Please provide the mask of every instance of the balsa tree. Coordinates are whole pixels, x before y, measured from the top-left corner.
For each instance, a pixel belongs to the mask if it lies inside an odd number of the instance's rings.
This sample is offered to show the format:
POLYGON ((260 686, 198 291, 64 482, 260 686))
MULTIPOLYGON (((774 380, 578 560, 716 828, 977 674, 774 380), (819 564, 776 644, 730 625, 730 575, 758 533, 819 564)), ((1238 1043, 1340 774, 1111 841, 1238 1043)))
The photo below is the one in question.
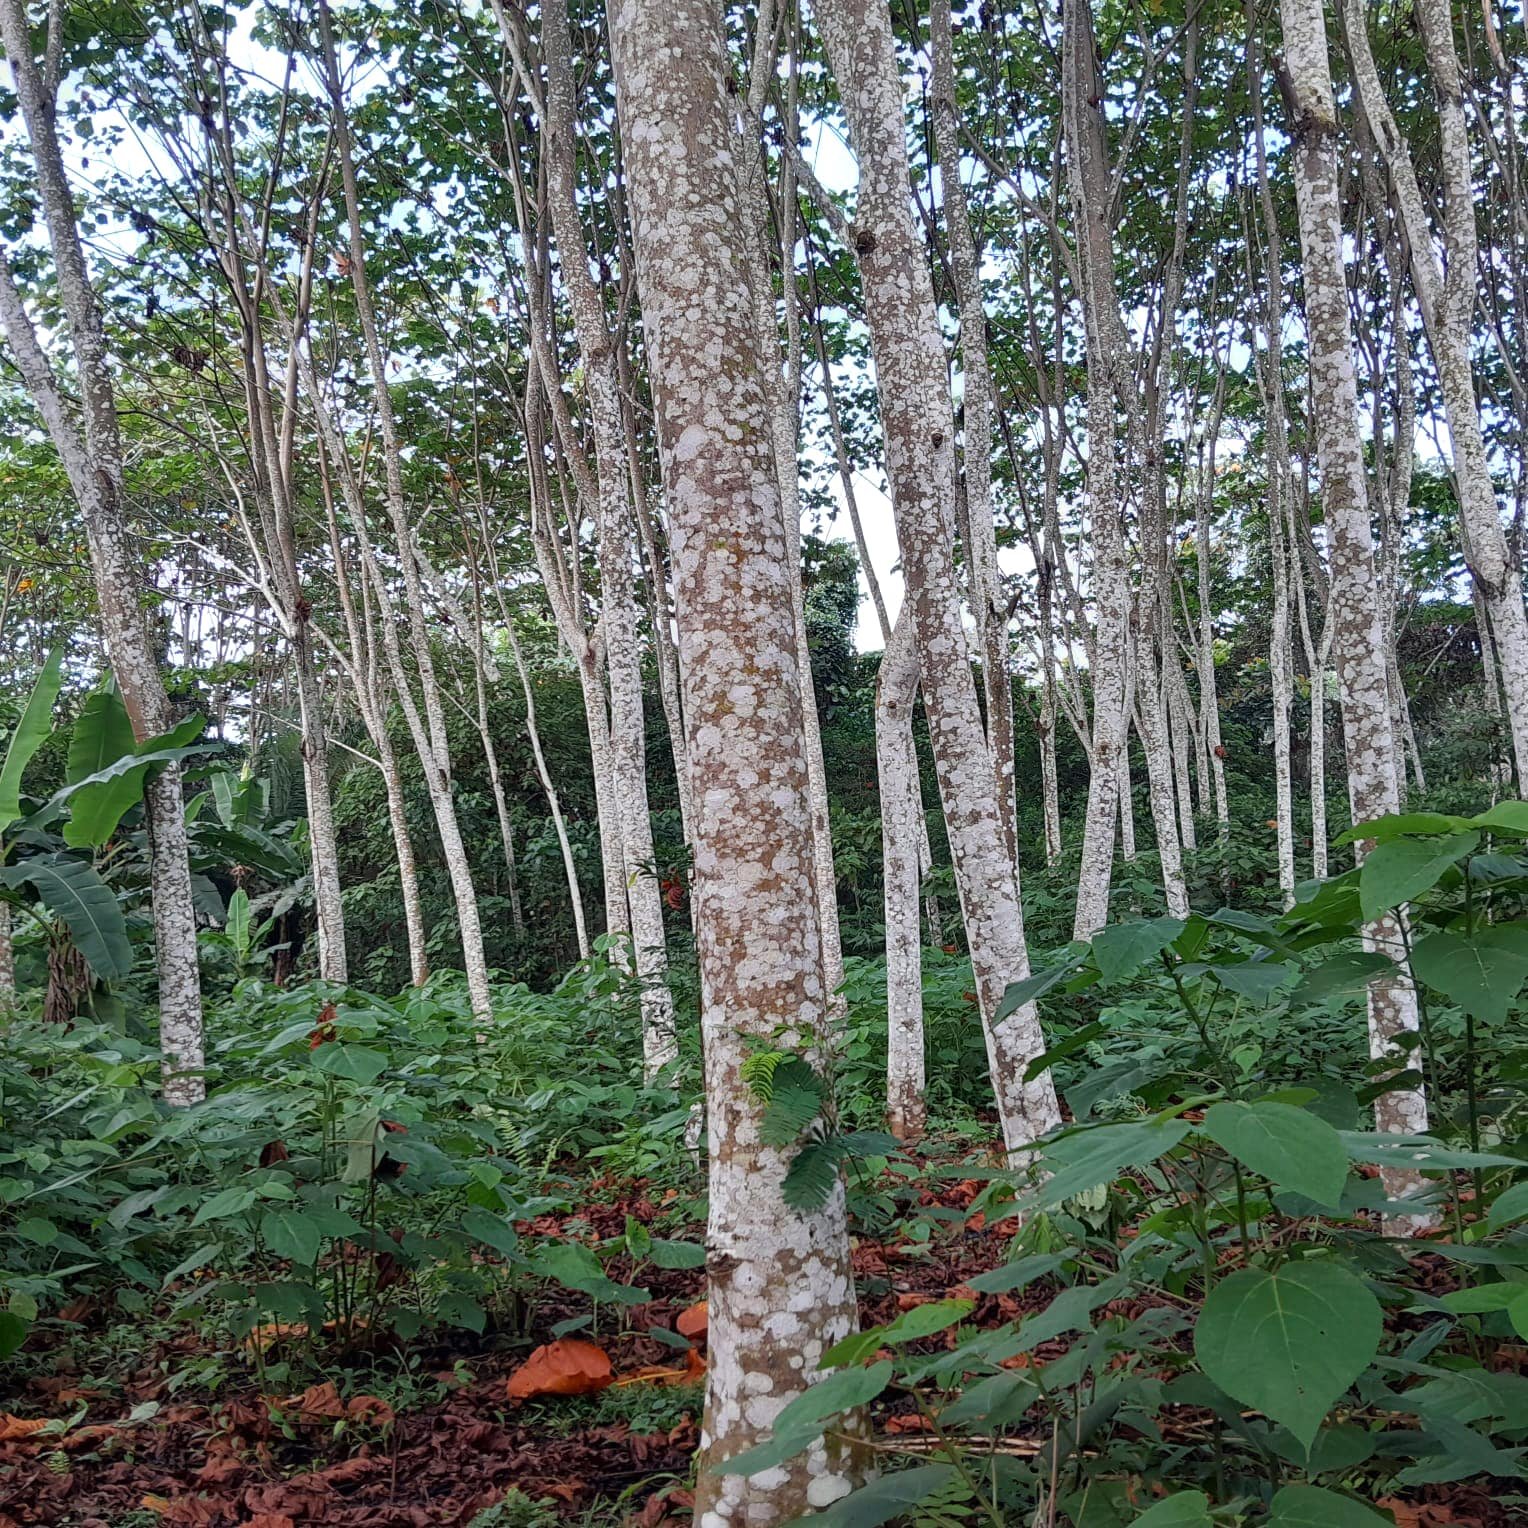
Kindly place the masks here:
POLYGON ((788 1463, 751 1475, 721 1473, 717 1466, 766 1437, 783 1409, 819 1376, 822 1356, 856 1324, 843 1192, 836 1184, 818 1209, 794 1210, 784 1197, 790 1151, 763 1139, 763 1107, 743 1072, 751 1050, 787 1048, 814 1055, 829 1017, 813 882, 814 862, 800 673, 788 559, 797 555, 782 518, 768 385, 759 352, 754 287, 740 234, 736 150, 720 13, 709 0, 616 0, 609 17, 635 252, 674 562, 678 640, 694 812, 694 878, 710 1144, 707 1252, 711 1360, 695 1516, 698 1524, 784 1524, 847 1495, 859 1475, 855 1450, 834 1433, 788 1463))
MULTIPOLYGON (((2 0, 0 31, 18 98, 63 311, 72 376, 66 389, 25 307, 9 258, 0 251, 0 313, 12 357, 63 464, 86 531, 102 636, 137 741, 168 733, 174 720, 143 608, 144 575, 130 538, 116 398, 102 312, 86 260, 56 125, 63 16, 54 10, 44 65, 35 58, 25 0, 2 0)), ((146 784, 157 962, 159 1023, 166 1101, 183 1106, 204 1097, 202 1011, 194 906, 179 768, 172 761, 146 784)))

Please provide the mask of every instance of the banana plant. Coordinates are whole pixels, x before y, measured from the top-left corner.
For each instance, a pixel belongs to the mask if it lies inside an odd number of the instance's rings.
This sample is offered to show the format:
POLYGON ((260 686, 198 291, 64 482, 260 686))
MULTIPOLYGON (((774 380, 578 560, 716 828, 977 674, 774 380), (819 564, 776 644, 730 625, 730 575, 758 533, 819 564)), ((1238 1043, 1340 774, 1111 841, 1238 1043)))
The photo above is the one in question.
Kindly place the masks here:
POLYGON ((196 715, 165 734, 137 743, 121 695, 109 678, 91 694, 72 729, 66 757, 65 784, 42 805, 24 816, 21 786, 26 767, 53 732, 52 712, 62 685, 63 647, 50 652, 8 745, 0 772, 0 897, 35 920, 51 944, 66 935, 35 910, 38 903, 61 926, 98 981, 121 980, 131 971, 132 951, 119 898, 97 868, 94 855, 111 841, 129 812, 141 801, 149 775, 171 763, 213 751, 223 745, 195 742, 206 723, 196 715), (54 827, 63 818, 61 834, 54 827))

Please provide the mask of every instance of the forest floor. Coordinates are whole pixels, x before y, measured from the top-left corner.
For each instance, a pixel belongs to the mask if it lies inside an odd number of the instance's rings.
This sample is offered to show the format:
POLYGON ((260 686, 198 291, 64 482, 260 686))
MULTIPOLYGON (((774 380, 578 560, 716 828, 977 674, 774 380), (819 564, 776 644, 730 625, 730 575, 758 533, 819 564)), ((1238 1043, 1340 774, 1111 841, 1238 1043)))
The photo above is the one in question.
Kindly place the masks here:
MULTIPOLYGON (((577 1332, 608 1354, 615 1381, 595 1394, 516 1400, 508 1393, 529 1352, 589 1304, 570 1291, 538 1295, 527 1329, 361 1351, 324 1353, 324 1378, 296 1394, 267 1394, 245 1376, 208 1395, 196 1379, 206 1340, 149 1323, 127 1333, 81 1302, 74 1336, 36 1354, 27 1388, 0 1405, 0 1528, 310 1528, 541 1528, 559 1520, 650 1528, 689 1523, 704 1371, 703 1270, 646 1270, 640 1276, 652 1299, 577 1332), (66 1431, 34 1432, 12 1412, 31 1418, 81 1416, 66 1431), (114 1356, 116 1373, 104 1374, 104 1359, 80 1361, 84 1350, 114 1356), (679 1326, 695 1337, 688 1351, 680 1346, 679 1326), (666 1342, 649 1335, 654 1328, 676 1334, 666 1342)), ((966 1281, 1005 1262, 1017 1223, 964 1214, 983 1185, 965 1179, 923 1197, 946 1218, 932 1241, 858 1238, 853 1249, 863 1325, 880 1325, 927 1301, 965 1296, 976 1300, 972 1324, 996 1327, 1045 1306, 1056 1290, 1044 1280, 1015 1295, 977 1294, 966 1281)), ((1427 1488, 1394 1508, 1399 1528, 1507 1528, 1513 1518, 1483 1484, 1469 1481, 1427 1488)), ((620 1235, 629 1217, 648 1224, 662 1213, 639 1182, 604 1186, 605 1199, 581 1206, 577 1223, 599 1238, 620 1235)), ((916 1456, 926 1425, 909 1397, 876 1406, 877 1447, 916 1456)), ((1071 1338, 1057 1338, 1017 1361, 1041 1366, 1062 1354, 1071 1338)), ((519 1227, 525 1236, 566 1234, 559 1218, 547 1216, 519 1227)), ((1138 1299, 1102 1308, 1098 1314, 1139 1314, 1138 1299)), ((926 1341, 930 1353, 954 1340, 948 1330, 926 1341)), ((1435 1281, 1449 1288, 1450 1270, 1439 1261, 1435 1281)), ((1202 1426, 1202 1419, 1185 1413, 1182 1427, 1202 1426)))

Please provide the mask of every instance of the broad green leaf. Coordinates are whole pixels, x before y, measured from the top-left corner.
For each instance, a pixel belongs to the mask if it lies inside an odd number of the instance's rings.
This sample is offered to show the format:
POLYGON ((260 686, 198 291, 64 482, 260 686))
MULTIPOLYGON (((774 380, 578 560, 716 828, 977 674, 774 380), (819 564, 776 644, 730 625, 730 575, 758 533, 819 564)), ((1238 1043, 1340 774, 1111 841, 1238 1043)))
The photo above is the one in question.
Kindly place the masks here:
POLYGON ((1366 921, 1414 899, 1434 886, 1448 869, 1476 849, 1480 840, 1479 832, 1466 831, 1438 839, 1395 838, 1380 844, 1365 858, 1360 869, 1360 899, 1362 914, 1366 921))
POLYGON ((1417 977, 1475 1017, 1494 1024, 1503 1021, 1528 976, 1528 925, 1516 923, 1487 926, 1468 937, 1441 929, 1416 942, 1412 952, 1412 965, 1417 977))
POLYGON ((1287 1262, 1274 1271, 1245 1267, 1213 1286, 1195 1325, 1194 1351, 1206 1375, 1232 1397, 1287 1427, 1308 1449, 1328 1411, 1375 1357, 1382 1332, 1381 1312, 1376 1298, 1354 1274, 1332 1261, 1287 1262))
POLYGON ((921 1503, 947 1488, 958 1477, 955 1465, 940 1463, 919 1466, 886 1474, 820 1511, 797 1521, 812 1528, 880 1528, 894 1520, 901 1520, 921 1503))
POLYGON ((1233 1157, 1282 1188, 1297 1192, 1321 1205, 1336 1208, 1348 1175, 1349 1158, 1339 1134, 1331 1125, 1304 1109, 1272 1101, 1249 1103, 1227 1101, 1213 1105, 1205 1114, 1204 1132, 1233 1157))
POLYGON ((469 1330, 481 1335, 486 1328, 486 1313, 478 1302, 460 1291, 446 1290, 438 1296, 436 1304, 436 1317, 449 1325, 469 1330))
MULTIPOLYGON (((221 744, 199 744, 155 747, 153 739, 135 752, 111 762, 88 778, 67 785, 49 799, 48 812, 68 806, 71 815, 64 829, 64 839, 72 847, 98 847, 105 844, 116 830, 123 816, 141 800, 149 776, 160 766, 178 762, 219 749, 221 744)), ((179 730, 194 727, 198 732, 203 724, 199 716, 179 730)))
POLYGON ((1528 1217, 1528 1178, 1512 1185, 1497 1197, 1491 1207, 1488 1224, 1491 1230, 1496 1230, 1528 1217))
POLYGON ((1484 830, 1516 837, 1528 837, 1528 801, 1505 801, 1497 804, 1485 812, 1470 820, 1470 825, 1484 830))
POLYGON ((1306 1484, 1284 1486, 1272 1499, 1268 1528, 1394 1528, 1391 1519, 1365 1504, 1330 1490, 1306 1484))
POLYGON ((1457 833, 1478 825, 1478 821, 1440 813, 1426 811, 1397 814, 1362 822, 1347 830, 1333 841, 1338 846, 1371 841, 1377 844, 1407 835, 1436 835, 1457 833))
POLYGON ((52 729, 52 711, 62 684, 62 667, 64 648, 61 643, 49 653, 20 718, 8 742, 3 762, 0 766, 0 834, 21 816, 20 797, 22 779, 27 766, 52 729))
POLYGON ((314 1065, 325 1073, 367 1085, 375 1081, 389 1065, 389 1058, 385 1053, 367 1046, 346 1042, 330 1042, 316 1047, 311 1054, 314 1065))
POLYGON ((1093 1021, 1079 1029, 1038 1056, 1027 1067, 1024 1074, 1024 1082, 1031 1081, 1053 1066, 1058 1061, 1066 1058, 1108 1032, 1108 1025, 1100 1021, 1093 1021))
POLYGON ((225 932, 241 958, 247 955, 250 945, 250 903, 246 891, 240 886, 229 899, 227 905, 225 932))
POLYGON ((1351 951, 1338 954, 1324 962, 1307 970, 1292 994, 1294 1001, 1315 1002, 1334 996, 1364 991, 1372 981, 1381 976, 1395 973, 1395 963, 1382 953, 1368 951, 1351 951))
POLYGON ((1161 917, 1113 925, 1102 930, 1092 939, 1093 956, 1104 982, 1111 983, 1133 973, 1144 963, 1155 959, 1184 929, 1183 921, 1175 918, 1161 917))
POLYGON ((483 1208, 470 1209, 463 1217, 462 1228, 469 1236, 509 1257, 517 1257, 519 1248, 518 1236, 507 1217, 495 1214, 483 1208))
POLYGON ((118 760, 135 752, 137 741, 124 703, 114 681, 109 679, 88 697, 71 732, 64 780, 71 785, 84 781, 118 760))
POLYGON ((29 884, 46 907, 65 923, 75 944, 97 978, 104 981, 124 979, 132 969, 132 951, 120 905, 112 892, 90 863, 64 855, 46 855, 0 867, 0 882, 15 889, 29 884))
POLYGON ((1514 1282, 1499 1282, 1491 1284, 1469 1286, 1445 1293, 1440 1302, 1453 1314, 1477 1314, 1505 1310, 1528 1294, 1528 1285, 1514 1282))
POLYGON ((314 1217, 300 1210, 283 1209, 264 1214, 261 1223, 261 1232, 269 1248, 276 1256, 286 1258, 305 1267, 312 1267, 317 1261, 323 1238, 322 1228, 314 1217))
POLYGON ((706 1257, 705 1248, 697 1243, 677 1240, 653 1239, 650 1251, 650 1259, 657 1267, 668 1270, 700 1268, 704 1265, 706 1257))
POLYGON ((18 1314, 9 1310, 0 1310, 0 1361, 7 1359, 23 1345, 30 1329, 30 1324, 18 1314))
POLYGON ((1009 984, 999 1004, 996 1019, 1000 1022, 1062 983, 1077 971, 1084 958, 1081 953, 1076 953, 1041 971, 1019 981, 1009 984))
POLYGON ((841 1413, 864 1406, 881 1394, 891 1379, 894 1365, 886 1359, 868 1367, 839 1369, 808 1387, 779 1413, 770 1439, 725 1461, 718 1468, 720 1473, 750 1475, 772 1468, 807 1449, 824 1431, 828 1420, 841 1413))
POLYGON ((1130 1528, 1212 1528, 1212 1521, 1208 1512, 1209 1500, 1205 1493, 1195 1490, 1186 1490, 1175 1493, 1161 1501, 1133 1520, 1130 1528))
POLYGON ((1037 1205, 1055 1204, 1114 1179, 1126 1166, 1137 1166, 1153 1160, 1175 1147, 1191 1127, 1183 1120, 1164 1121, 1137 1121, 1093 1127, 1060 1138, 1043 1147, 1042 1166, 1050 1175, 1034 1192, 1030 1200, 1037 1205))
MULTIPOLYGON (((1414 1136, 1343 1130, 1339 1135, 1351 1160, 1428 1171, 1450 1171, 1460 1169, 1503 1167, 1521 1168, 1523 1164, 1519 1159, 1499 1154, 1446 1147, 1426 1136, 1414 1136)), ((1440 1255, 1450 1255, 1453 1249, 1440 1243, 1440 1255)))
POLYGON ((1268 961, 1248 961, 1234 964, 1218 964, 1210 967, 1210 972, 1223 987, 1261 1006, 1266 1006, 1280 989, 1288 985, 1297 974, 1296 967, 1285 963, 1268 961))
POLYGON ((891 1345, 922 1340, 957 1324, 968 1316, 974 1308, 974 1302, 968 1299, 945 1299, 914 1307, 902 1313, 892 1322, 880 1330, 881 1345, 891 1345))
POLYGON ((192 1221, 193 1228, 214 1220, 225 1219, 244 1213, 255 1203, 256 1193, 253 1187, 235 1183, 217 1192, 200 1207, 192 1221))

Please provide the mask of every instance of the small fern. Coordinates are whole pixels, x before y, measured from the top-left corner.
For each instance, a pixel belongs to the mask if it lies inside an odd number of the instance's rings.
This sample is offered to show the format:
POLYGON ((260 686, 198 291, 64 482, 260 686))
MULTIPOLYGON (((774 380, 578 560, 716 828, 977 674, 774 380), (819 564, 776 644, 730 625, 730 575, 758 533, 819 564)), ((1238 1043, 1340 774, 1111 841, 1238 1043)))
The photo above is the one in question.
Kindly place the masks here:
POLYGON ((761 1123, 761 1140, 768 1146, 782 1148, 793 1144, 822 1111, 827 1092, 823 1081, 808 1063, 799 1057, 788 1057, 773 1068, 770 1094, 761 1123))
POLYGON ((767 1105, 772 1098, 775 1072, 781 1064, 792 1058, 788 1052, 772 1050, 758 1050, 745 1057, 740 1068, 740 1076, 756 1102, 767 1105))

